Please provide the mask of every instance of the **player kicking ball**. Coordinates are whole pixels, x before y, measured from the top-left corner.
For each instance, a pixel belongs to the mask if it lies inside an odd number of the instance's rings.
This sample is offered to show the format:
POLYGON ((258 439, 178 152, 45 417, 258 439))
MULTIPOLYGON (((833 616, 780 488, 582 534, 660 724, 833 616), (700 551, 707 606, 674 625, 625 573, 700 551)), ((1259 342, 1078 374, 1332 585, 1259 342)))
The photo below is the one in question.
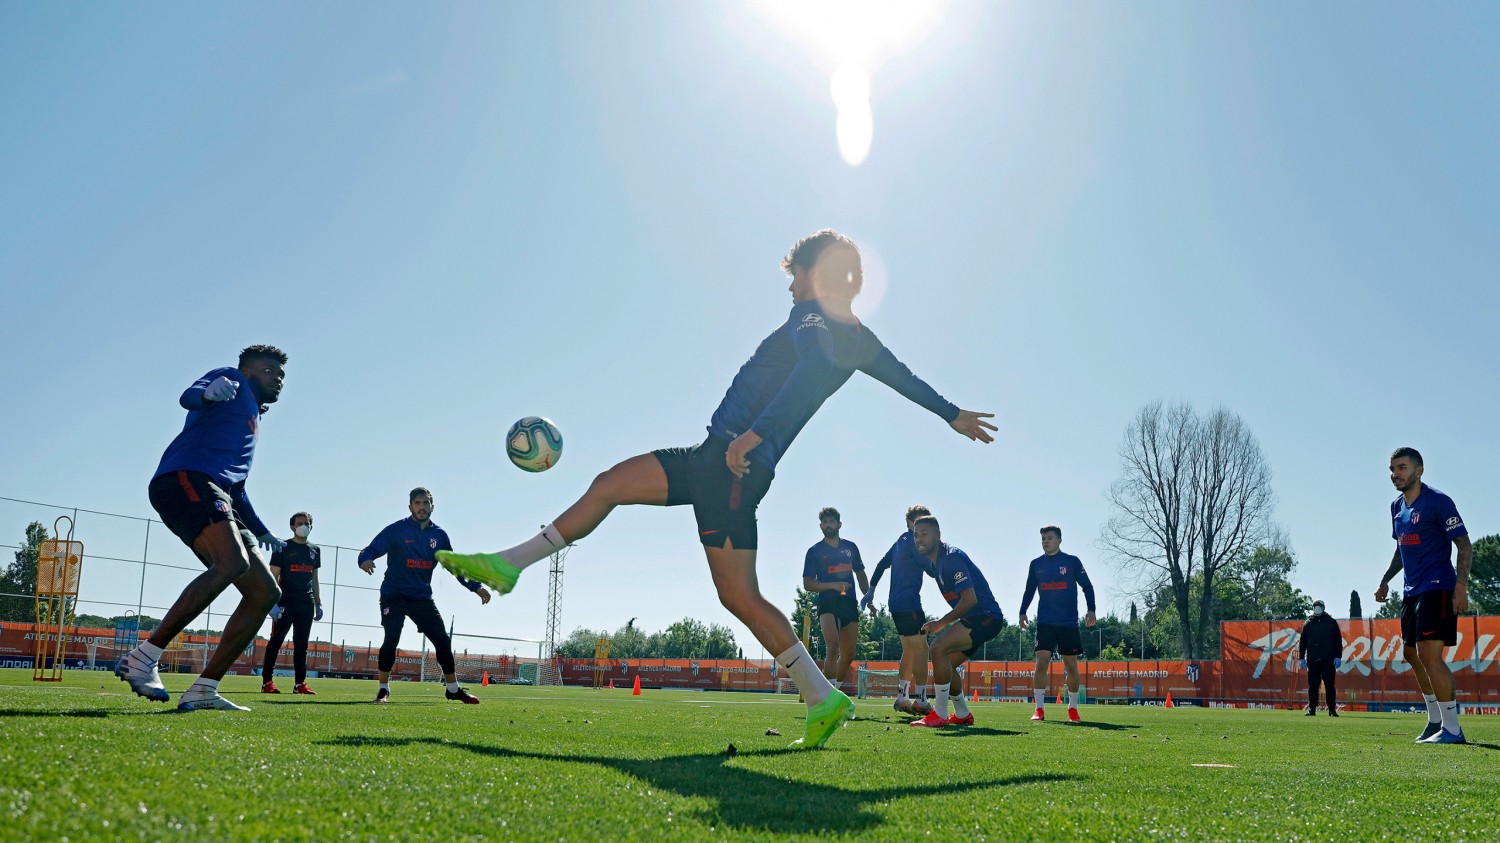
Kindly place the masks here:
POLYGON ((456 574, 486 583, 503 595, 513 589, 522 570, 592 533, 618 505, 693 506, 697 530, 721 604, 744 623, 785 669, 809 704, 802 747, 820 747, 853 713, 853 701, 833 687, 793 630, 785 614, 761 595, 756 574, 757 506, 771 486, 779 459, 820 406, 858 371, 875 378, 941 418, 961 436, 991 443, 989 414, 959 409, 911 372, 851 312, 863 280, 860 253, 851 240, 831 230, 822 230, 800 240, 782 260, 782 268, 791 278, 792 309, 786 321, 767 336, 737 374, 708 425, 708 437, 699 445, 654 451, 629 458, 597 476, 583 496, 533 538, 495 553, 464 554, 440 552, 437 559, 456 574))
POLYGON ((942 542, 939 521, 929 514, 916 519, 913 534, 917 552, 932 564, 941 592, 952 610, 941 618, 925 623, 921 630, 926 634, 940 633, 930 646, 935 694, 930 711, 923 717, 907 724, 916 727, 940 728, 950 725, 972 725, 975 719, 964 701, 962 681, 957 669, 1003 629, 1006 622, 985 578, 963 550, 942 542), (952 718, 947 717, 950 698, 955 708, 952 718))

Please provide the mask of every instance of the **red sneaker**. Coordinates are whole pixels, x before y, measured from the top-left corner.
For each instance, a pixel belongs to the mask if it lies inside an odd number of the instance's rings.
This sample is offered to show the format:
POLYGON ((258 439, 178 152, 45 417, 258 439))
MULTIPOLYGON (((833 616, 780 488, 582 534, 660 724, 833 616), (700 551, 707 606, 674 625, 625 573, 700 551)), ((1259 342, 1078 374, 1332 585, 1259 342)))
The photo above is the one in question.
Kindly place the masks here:
POLYGON ((274 680, 263 683, 261 690, 262 694, 278 694, 282 693, 275 685, 274 680))
POLYGON ((1032 721, 1044 721, 1045 719, 1044 709, 1042 707, 1038 707, 1030 719, 1032 721))
POLYGON ((295 685, 294 690, 294 694, 309 695, 316 695, 314 691, 304 682, 295 685))
POLYGON ((972 712, 966 715, 960 716, 956 714, 949 718, 948 724, 966 726, 973 725, 975 721, 972 712))
POLYGON ((929 711, 922 719, 909 721, 908 726, 918 727, 941 728, 950 724, 947 719, 937 715, 935 711, 929 711))
POLYGON ((1081 719, 1078 710, 1070 707, 1068 710, 1068 720, 1072 723, 1080 723, 1081 719))

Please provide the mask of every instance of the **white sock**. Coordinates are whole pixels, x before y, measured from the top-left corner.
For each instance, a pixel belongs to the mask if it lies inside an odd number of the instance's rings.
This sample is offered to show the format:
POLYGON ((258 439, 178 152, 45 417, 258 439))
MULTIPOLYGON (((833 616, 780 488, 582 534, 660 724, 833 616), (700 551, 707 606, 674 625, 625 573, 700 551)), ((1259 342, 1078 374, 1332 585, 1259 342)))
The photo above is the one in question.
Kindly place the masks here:
POLYGON ((547 557, 566 546, 567 542, 554 525, 550 524, 535 536, 520 544, 504 550, 498 551, 499 555, 516 568, 523 569, 547 557))
POLYGON ((1456 700, 1439 702, 1438 706, 1440 710, 1441 721, 1444 731, 1454 734, 1458 734, 1460 730, 1458 723, 1458 704, 1456 700))
POLYGON ((1077 709, 1079 701, 1080 691, 1078 690, 1073 690, 1068 692, 1069 708, 1072 709, 1077 709))
POLYGON ((389 691, 389 682, 382 682, 378 685, 380 690, 389 691))
POLYGON ((1046 688, 1034 689, 1035 704, 1036 708, 1041 709, 1045 706, 1046 688))
POLYGON ((452 693, 457 693, 460 689, 459 684, 455 681, 453 682, 447 682, 447 690, 452 693))
POLYGON ((910 682, 906 680, 900 680, 898 683, 897 696, 897 700, 905 700, 909 699, 909 690, 910 682))
POLYGON ((948 713, 950 691, 948 685, 943 685, 936 688, 935 699, 933 706, 933 711, 946 720, 948 713))
POLYGON ((195 691, 206 694, 216 694, 219 683, 219 680, 210 679, 200 676, 189 689, 189 694, 195 691))
POLYGON ((818 704, 825 700, 833 690, 831 685, 802 643, 798 641, 794 646, 776 657, 776 661, 785 669, 809 706, 818 704))
POLYGON ((147 640, 142 642, 135 648, 135 652, 139 653, 151 663, 158 663, 163 653, 163 648, 157 646, 147 640))
POLYGON ((967 707, 966 701, 962 693, 953 696, 950 689, 950 698, 953 704, 954 709, 956 716, 965 717, 969 715, 969 711, 967 707))
POLYGON ((1428 694, 1424 693, 1423 696, 1427 711, 1429 724, 1436 724, 1441 722, 1439 707, 1436 696, 1432 694, 1428 694))

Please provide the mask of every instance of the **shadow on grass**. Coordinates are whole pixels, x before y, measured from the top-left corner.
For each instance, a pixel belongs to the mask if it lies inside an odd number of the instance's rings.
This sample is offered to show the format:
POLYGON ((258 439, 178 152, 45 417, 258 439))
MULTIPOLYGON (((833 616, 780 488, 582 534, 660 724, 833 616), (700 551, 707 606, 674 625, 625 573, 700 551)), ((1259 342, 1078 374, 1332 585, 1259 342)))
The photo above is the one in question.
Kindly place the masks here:
POLYGON ((1474 742, 1470 741, 1468 745, 1489 750, 1500 750, 1500 745, 1485 743, 1474 742))
POLYGON ((958 726, 960 727, 944 728, 934 730, 940 737, 995 736, 1017 736, 1025 733, 1017 731, 977 726, 958 726))
POLYGON ((1071 728, 1086 728, 1106 731, 1137 730, 1141 729, 1140 725, 1124 724, 1119 724, 1103 722, 1089 721, 1082 721, 1078 723, 1066 724, 1071 728))
MULTIPOLYGON (((698 754, 649 759, 538 753, 487 745, 430 738, 344 736, 317 743, 327 746, 383 749, 425 744, 493 758, 576 763, 608 768, 688 798, 704 799, 715 806, 697 813, 697 819, 706 823, 725 823, 734 828, 781 833, 872 831, 883 823, 883 818, 871 810, 872 806, 904 798, 959 793, 1079 778, 1063 774, 1026 774, 972 782, 935 785, 904 785, 885 788, 851 789, 807 782, 791 782, 780 776, 744 769, 722 754, 698 754)), ((796 757, 801 749, 742 750, 734 757, 775 756, 796 757)))
MULTIPOLYGON (((371 700, 328 700, 324 701, 299 699, 258 699, 259 703, 277 706, 281 705, 294 706, 359 706, 368 707, 377 705, 371 700)), ((419 705, 437 705, 437 701, 429 700, 407 700, 383 704, 404 706, 419 705)))
POLYGON ((105 718, 113 714, 135 714, 141 712, 109 712, 101 710, 75 710, 53 711, 21 710, 0 710, 0 718, 12 717, 17 718, 64 717, 83 718, 105 718))

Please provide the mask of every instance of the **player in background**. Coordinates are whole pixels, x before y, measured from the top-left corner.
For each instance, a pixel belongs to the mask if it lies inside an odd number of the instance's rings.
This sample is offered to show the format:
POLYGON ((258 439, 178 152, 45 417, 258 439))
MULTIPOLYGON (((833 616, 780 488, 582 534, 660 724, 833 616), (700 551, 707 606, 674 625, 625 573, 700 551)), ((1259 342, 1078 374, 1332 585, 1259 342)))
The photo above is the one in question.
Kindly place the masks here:
POLYGON ((187 416, 183 429, 166 448, 148 488, 151 503, 163 522, 208 568, 183 590, 151 635, 117 663, 115 672, 137 695, 162 703, 170 699, 156 668, 169 643, 231 585, 241 593, 241 600, 226 623, 219 644, 198 679, 181 697, 177 708, 249 711, 218 694, 218 682, 254 637, 267 613, 280 597, 280 591, 255 543, 273 551, 283 545, 257 516, 244 489, 257 443, 259 419, 278 399, 284 382, 287 354, 271 345, 254 345, 241 350, 236 367, 215 368, 193 383, 178 399, 187 416))
MULTIPOLYGON (((435 506, 432 493, 424 487, 416 487, 409 492, 409 516, 384 528, 358 556, 358 566, 369 575, 375 572, 374 560, 387 555, 388 560, 380 591, 381 624, 385 633, 378 657, 378 689, 374 703, 388 703, 390 695, 389 681, 405 619, 409 617, 432 644, 446 683, 445 699, 478 705, 479 700, 457 684, 455 658, 452 650, 451 639, 433 599, 431 581, 436 565, 435 554, 452 547, 445 531, 430 520, 435 506)), ((481 585, 461 577, 457 579, 486 605, 491 599, 491 593, 481 585)))
POLYGON ((318 573, 321 563, 321 549, 306 540, 312 528, 312 516, 306 512, 298 512, 289 518, 293 536, 283 548, 273 553, 270 564, 272 573, 282 593, 281 599, 271 611, 272 627, 264 658, 262 676, 262 693, 279 694, 273 678, 280 649, 289 631, 293 634, 295 679, 294 694, 315 695, 306 683, 306 654, 312 624, 323 616, 318 573))
POLYGON ((1399 570, 1404 578, 1401 628, 1405 659, 1410 666, 1426 702, 1428 723, 1416 742, 1427 744, 1461 744, 1467 742, 1459 724, 1454 678, 1442 655, 1445 647, 1457 644, 1457 615, 1468 610, 1467 590, 1473 547, 1452 498, 1422 482, 1424 463, 1421 455, 1415 448, 1401 447, 1392 454, 1389 466, 1391 481, 1401 494, 1391 505, 1392 537, 1397 543, 1396 551, 1374 595, 1379 603, 1388 600, 1389 582, 1399 570), (1457 570, 1452 561, 1453 547, 1457 547, 1457 570))
POLYGON ((1096 605, 1093 587, 1079 558, 1060 551, 1061 529, 1051 525, 1040 528, 1043 555, 1031 561, 1019 616, 1019 627, 1024 630, 1028 627, 1027 611, 1034 595, 1039 595, 1036 628, 1034 689, 1036 709, 1030 720, 1041 721, 1045 719, 1044 707, 1048 686, 1049 665, 1054 651, 1062 656, 1068 692, 1068 718, 1070 722, 1079 723, 1078 703, 1080 680, 1077 662, 1082 646, 1078 623, 1077 591, 1082 590, 1087 604, 1086 625, 1092 628, 1096 622, 1096 605))
POLYGON ((595 530, 615 507, 623 505, 693 505, 698 533, 721 604, 745 624, 793 679, 808 705, 803 747, 820 747, 853 712, 853 702, 829 683, 793 630, 786 615, 761 595, 756 575, 756 508, 772 483, 778 462, 816 409, 860 370, 938 416, 962 436, 982 442, 992 442, 990 414, 959 409, 914 375, 852 313, 852 303, 864 282, 859 252, 851 240, 831 230, 822 230, 800 240, 782 261, 793 300, 790 317, 767 336, 737 374, 709 423, 707 438, 697 446, 664 449, 632 457, 599 474, 581 498, 534 537, 493 554, 439 554, 439 560, 455 572, 491 584, 502 593, 510 591, 523 569, 595 530))
POLYGON ((932 515, 926 506, 918 504, 908 507, 905 516, 906 530, 893 544, 877 564, 861 605, 874 616, 874 589, 886 571, 892 571, 887 606, 901 641, 902 652, 898 670, 897 696, 893 706, 898 712, 924 714, 929 710, 926 700, 929 654, 927 637, 921 629, 927 620, 920 596, 924 575, 931 577, 934 573, 928 563, 916 549, 913 539, 913 527, 917 518, 932 515))
POLYGON ((826 649, 823 673, 836 688, 847 672, 854 657, 859 635, 859 608, 853 592, 856 576, 861 593, 867 593, 870 589, 858 547, 852 542, 840 538, 841 516, 836 508, 824 507, 819 513, 819 526, 824 538, 806 551, 803 573, 803 589, 816 595, 816 608, 826 649))
POLYGON ((944 598, 951 609, 945 616, 923 624, 922 633, 938 635, 931 644, 934 695, 932 707, 922 718, 908 724, 917 727, 943 727, 949 725, 972 725, 975 720, 964 699, 962 681, 957 669, 986 643, 996 637, 1005 626, 1003 615, 983 575, 962 550, 942 542, 939 523, 935 517, 928 515, 916 519, 913 534, 917 551, 932 567, 944 598), (955 709, 952 719, 947 718, 950 697, 955 709))

